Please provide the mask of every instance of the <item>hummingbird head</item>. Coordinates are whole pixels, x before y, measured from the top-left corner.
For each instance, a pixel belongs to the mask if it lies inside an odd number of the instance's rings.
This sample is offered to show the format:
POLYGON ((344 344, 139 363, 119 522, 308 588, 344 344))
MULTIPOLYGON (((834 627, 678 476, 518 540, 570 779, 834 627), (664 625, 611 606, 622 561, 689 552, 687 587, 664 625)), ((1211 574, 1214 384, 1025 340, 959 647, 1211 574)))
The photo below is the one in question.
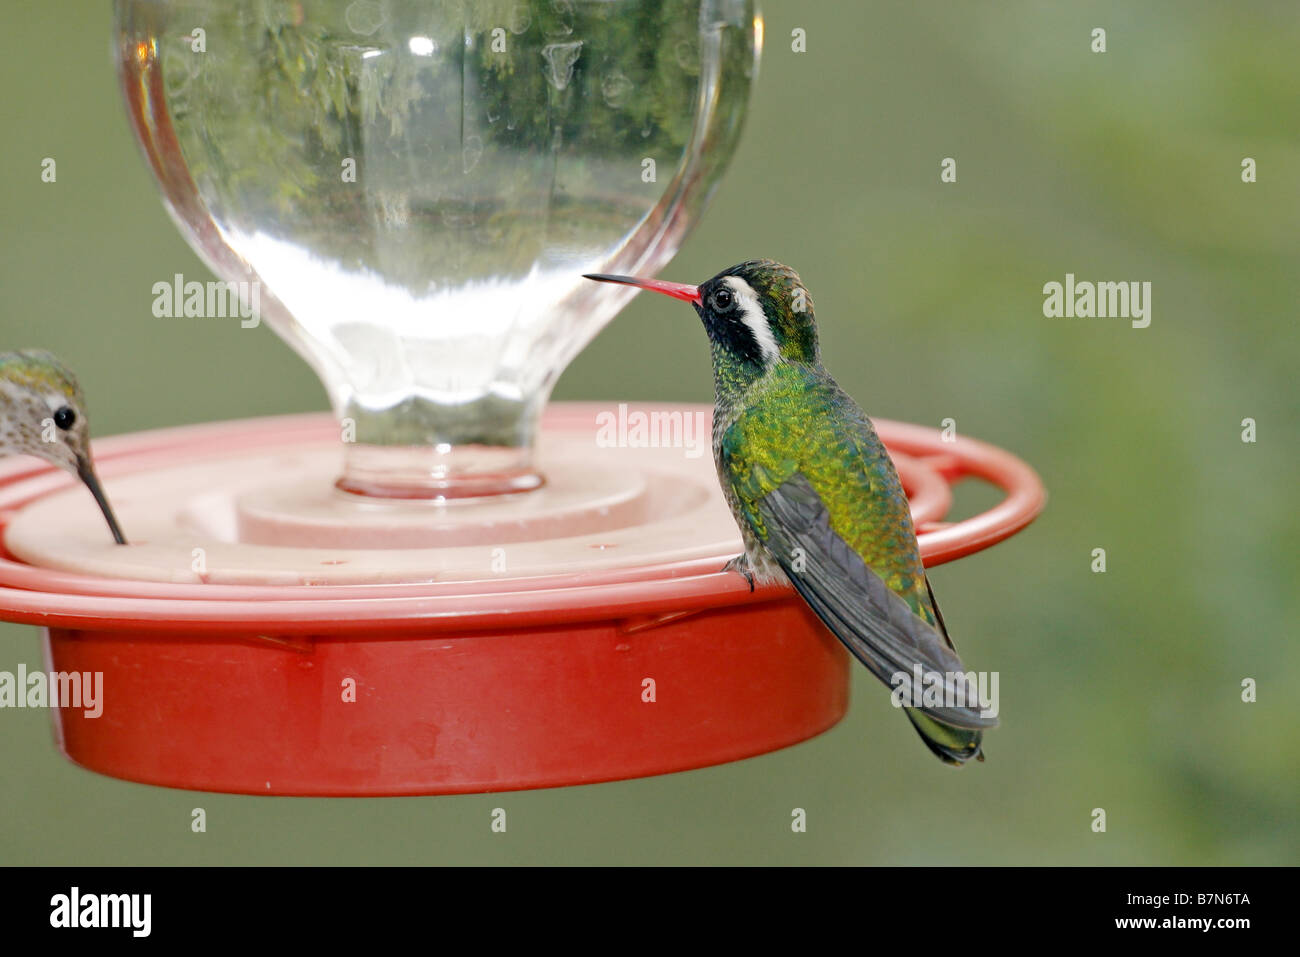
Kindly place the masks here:
POLYGON ((795 270, 771 260, 750 260, 729 268, 697 286, 620 276, 589 274, 585 278, 637 286, 691 302, 701 318, 714 349, 715 361, 722 361, 753 378, 761 375, 777 362, 818 363, 819 351, 812 300, 795 270))
POLYGON ((22 350, 0 354, 0 455, 25 454, 39 457, 76 474, 88 487, 105 516, 115 540, 122 545, 125 541, 94 471, 83 395, 74 374, 52 354, 42 350, 22 350))

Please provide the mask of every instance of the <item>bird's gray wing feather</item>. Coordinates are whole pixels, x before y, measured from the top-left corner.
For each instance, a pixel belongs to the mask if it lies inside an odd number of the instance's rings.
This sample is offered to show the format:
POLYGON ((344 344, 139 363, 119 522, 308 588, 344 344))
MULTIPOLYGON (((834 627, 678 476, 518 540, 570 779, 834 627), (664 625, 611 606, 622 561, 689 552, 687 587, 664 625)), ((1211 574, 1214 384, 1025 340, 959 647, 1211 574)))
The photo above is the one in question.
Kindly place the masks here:
MULTIPOLYGON (((805 475, 797 473, 755 503, 766 533, 764 543, 806 602, 841 641, 879 680, 891 687, 913 683, 914 666, 920 664, 925 674, 942 674, 945 693, 954 690, 954 675, 965 671, 941 632, 918 616, 831 527, 829 511, 805 475)), ((979 730, 997 726, 997 718, 981 716, 977 701, 968 707, 917 706, 919 710, 955 727, 979 730)), ((921 700, 920 687, 912 695, 913 704, 921 700)))

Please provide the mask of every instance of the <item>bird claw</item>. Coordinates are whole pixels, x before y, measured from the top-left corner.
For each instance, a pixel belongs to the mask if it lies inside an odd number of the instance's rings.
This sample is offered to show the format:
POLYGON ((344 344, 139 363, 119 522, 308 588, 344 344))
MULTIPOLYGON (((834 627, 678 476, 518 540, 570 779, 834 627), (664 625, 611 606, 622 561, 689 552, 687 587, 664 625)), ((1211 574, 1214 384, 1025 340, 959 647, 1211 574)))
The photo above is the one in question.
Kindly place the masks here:
POLYGON ((753 593, 755 589, 755 582, 754 575, 746 554, 743 553, 728 561, 721 571, 726 572, 734 572, 740 574, 748 583, 750 592, 753 593))

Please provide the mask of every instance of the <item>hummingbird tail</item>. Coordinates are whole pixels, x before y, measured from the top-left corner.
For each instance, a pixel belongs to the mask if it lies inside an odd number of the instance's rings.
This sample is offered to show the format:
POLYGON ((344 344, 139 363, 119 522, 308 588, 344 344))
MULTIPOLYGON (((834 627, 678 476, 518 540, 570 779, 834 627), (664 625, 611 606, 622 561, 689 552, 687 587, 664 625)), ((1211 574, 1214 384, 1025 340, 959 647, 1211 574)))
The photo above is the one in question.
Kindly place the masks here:
POLYGON ((915 708, 905 708, 905 712, 923 741, 932 752, 948 765, 961 766, 972 758, 984 761, 981 746, 982 734, 980 730, 957 727, 943 723, 915 708))
POLYGON ((807 477, 800 472, 757 499, 753 507, 761 528, 754 531, 798 592, 825 625, 881 683, 894 689, 891 701, 904 708, 926 745, 945 763, 959 765, 980 755, 982 729, 996 727, 997 719, 971 698, 973 673, 967 673, 947 638, 937 612, 932 620, 921 616, 907 600, 892 588, 833 527, 829 509, 807 477), (942 692, 935 703, 930 705, 931 690, 942 692))

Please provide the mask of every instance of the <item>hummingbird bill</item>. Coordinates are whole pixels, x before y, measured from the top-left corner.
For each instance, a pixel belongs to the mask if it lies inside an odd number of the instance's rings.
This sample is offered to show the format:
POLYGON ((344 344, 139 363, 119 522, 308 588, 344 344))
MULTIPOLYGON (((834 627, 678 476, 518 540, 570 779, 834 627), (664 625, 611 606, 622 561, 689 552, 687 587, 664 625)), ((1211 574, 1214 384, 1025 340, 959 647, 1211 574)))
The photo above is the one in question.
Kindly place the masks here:
POLYGON ((91 454, 85 400, 75 376, 55 355, 43 350, 0 351, 0 456, 24 454, 41 458, 77 475, 90 491, 106 520, 111 534, 118 545, 126 542, 96 474, 91 454))
POLYGON ((998 724, 971 693, 921 560, 908 502, 892 460, 861 407, 841 389, 822 364, 811 298, 795 270, 771 260, 751 260, 726 269, 699 285, 590 273, 585 278, 647 289, 690 303, 702 320, 710 344, 715 390, 712 448, 721 488, 741 533, 745 550, 725 567, 741 574, 751 583, 788 582, 851 653, 885 686, 906 691, 904 712, 931 751, 947 764, 961 765, 972 758, 983 760, 982 733, 998 724), (916 685, 921 674, 944 693, 926 696, 916 685))

